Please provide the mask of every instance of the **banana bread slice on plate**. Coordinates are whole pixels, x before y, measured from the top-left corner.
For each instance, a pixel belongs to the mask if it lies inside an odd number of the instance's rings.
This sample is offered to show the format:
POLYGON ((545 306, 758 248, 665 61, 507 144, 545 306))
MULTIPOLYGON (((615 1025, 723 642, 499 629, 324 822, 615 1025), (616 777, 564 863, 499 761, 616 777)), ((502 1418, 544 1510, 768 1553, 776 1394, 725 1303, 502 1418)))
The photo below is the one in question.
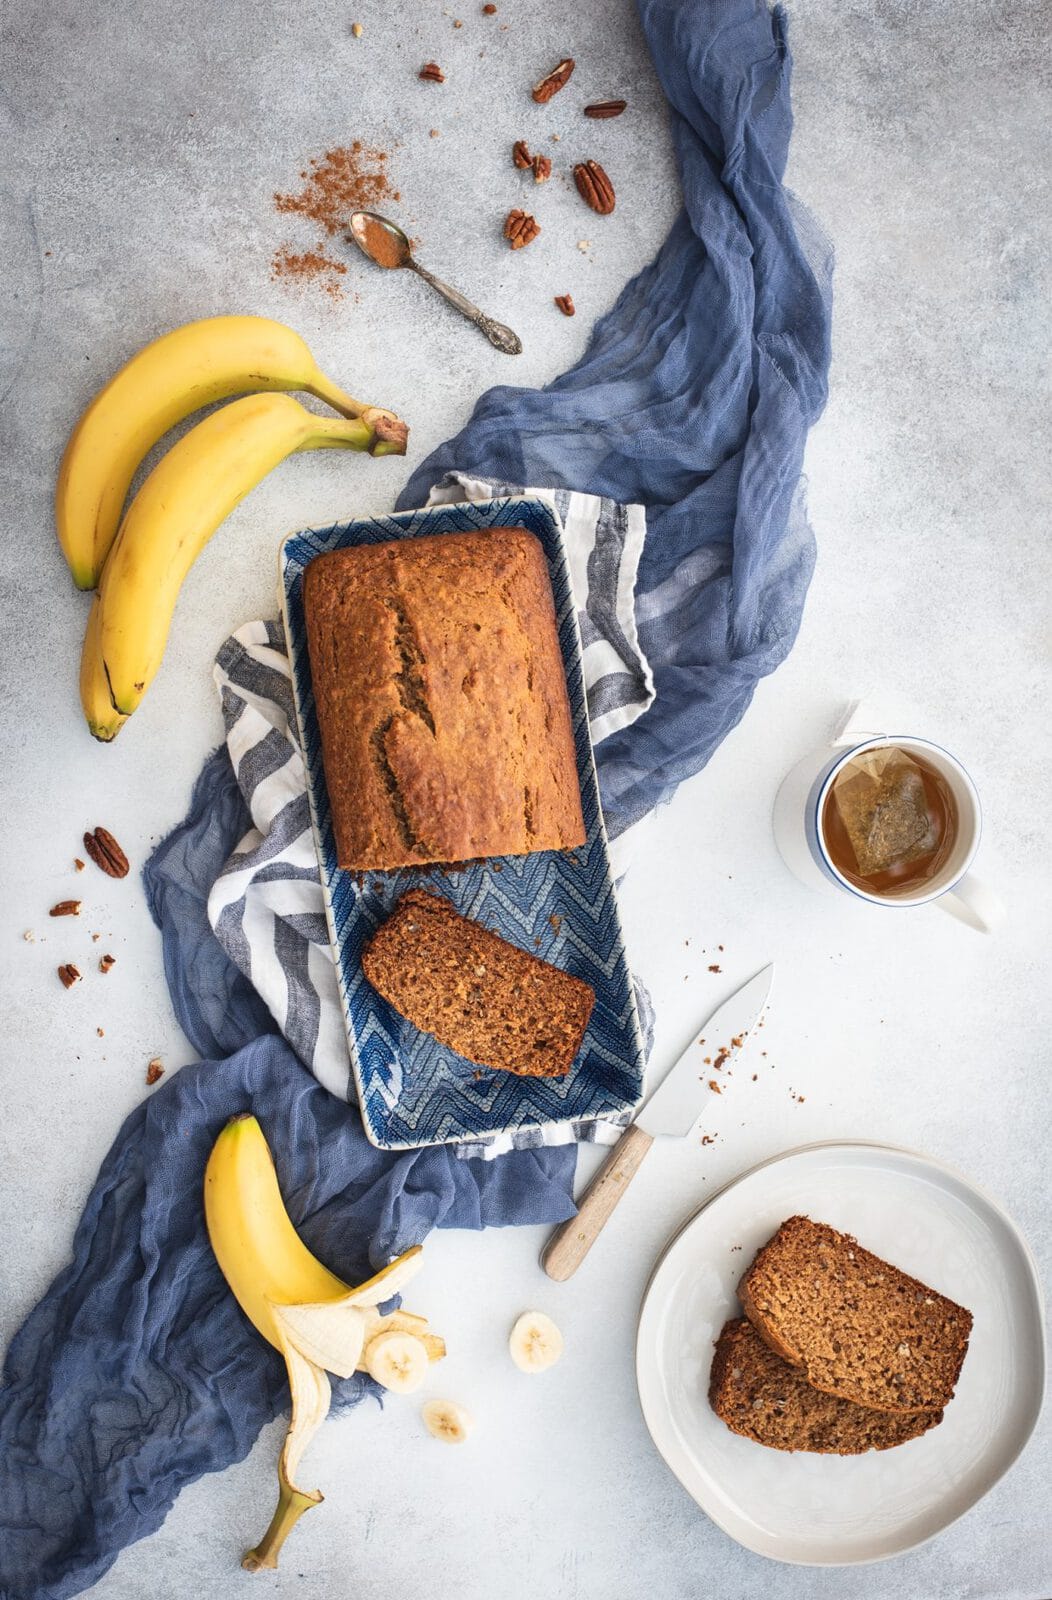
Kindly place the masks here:
POLYGON ((917 1437, 942 1420, 942 1412, 888 1413, 870 1409, 813 1388, 796 1368, 788 1364, 768 1346, 745 1317, 728 1320, 717 1341, 710 1375, 709 1398, 712 1408, 731 1431, 777 1450, 849 1455, 891 1448, 917 1437))
POLYGON ((813 1388, 886 1412, 941 1411, 952 1398, 968 1346, 972 1323, 972 1313, 862 1248, 853 1237, 803 1216, 790 1217, 758 1254, 740 1282, 738 1293, 746 1315, 771 1349, 802 1371, 813 1388))

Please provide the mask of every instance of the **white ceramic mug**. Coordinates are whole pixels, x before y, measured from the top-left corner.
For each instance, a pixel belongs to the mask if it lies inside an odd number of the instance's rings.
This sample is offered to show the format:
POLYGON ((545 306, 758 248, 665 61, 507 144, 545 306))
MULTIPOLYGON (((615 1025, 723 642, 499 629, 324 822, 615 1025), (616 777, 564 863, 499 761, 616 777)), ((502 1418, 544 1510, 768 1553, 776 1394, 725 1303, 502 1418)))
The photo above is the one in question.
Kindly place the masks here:
POLYGON ((816 888, 833 888, 879 907, 897 909, 933 904, 981 932, 991 933, 1004 921, 1005 907, 997 894, 970 871, 981 838, 981 805, 973 782, 961 764, 943 748, 919 737, 870 733, 862 727, 861 706, 855 706, 838 734, 825 746, 802 759, 784 779, 774 803, 773 825, 777 845, 787 866, 803 883, 816 888), (937 769, 952 793, 958 813, 958 834, 953 850, 938 875, 913 891, 892 896, 868 892, 849 880, 834 865, 824 837, 823 811, 830 788, 843 767, 858 754, 890 745, 918 755, 937 769))

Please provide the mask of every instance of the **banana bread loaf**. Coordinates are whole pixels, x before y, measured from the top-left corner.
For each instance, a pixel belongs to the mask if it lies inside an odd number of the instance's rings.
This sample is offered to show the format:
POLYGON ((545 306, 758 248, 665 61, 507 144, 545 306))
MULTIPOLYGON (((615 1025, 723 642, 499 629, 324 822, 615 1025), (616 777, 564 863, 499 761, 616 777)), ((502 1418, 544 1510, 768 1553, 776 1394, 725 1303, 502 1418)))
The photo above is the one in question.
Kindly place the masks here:
POLYGON ((585 840, 569 703, 546 559, 538 539, 522 528, 501 528, 348 547, 320 556, 305 570, 304 599, 309 655, 338 860, 343 869, 374 870, 576 847, 585 840))
POLYGON ((521 949, 455 911, 448 901, 418 889, 404 895, 392 916, 378 929, 362 954, 363 972, 376 989, 408 1020, 458 1054, 479 1065, 526 1076, 559 1076, 567 1074, 580 1048, 594 1004, 594 993, 587 983, 521 949))
POLYGON ((712 1408, 732 1431, 774 1449, 845 1455, 891 1448, 918 1436, 941 1421, 942 1412, 889 1413, 870 1409, 812 1388, 801 1372, 772 1351, 745 1317, 727 1321, 716 1344, 710 1377, 709 1398, 712 1408))
POLYGON ((738 1294, 746 1315, 773 1351, 801 1370, 812 1387, 885 1412, 941 1411, 951 1400, 969 1343, 972 1313, 860 1247, 854 1238, 801 1215, 789 1218, 757 1256, 739 1284, 738 1294))

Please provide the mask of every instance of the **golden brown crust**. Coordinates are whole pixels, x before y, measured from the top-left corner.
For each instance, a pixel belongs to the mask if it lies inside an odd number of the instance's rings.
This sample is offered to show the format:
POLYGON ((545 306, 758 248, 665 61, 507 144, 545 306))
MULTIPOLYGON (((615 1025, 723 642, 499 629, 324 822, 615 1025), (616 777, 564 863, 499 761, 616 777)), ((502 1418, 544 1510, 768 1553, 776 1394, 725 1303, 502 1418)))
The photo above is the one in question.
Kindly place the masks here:
POLYGON ((747 1317, 773 1352, 803 1371, 811 1387, 890 1414, 942 1410, 951 1400, 967 1350, 972 1323, 972 1313, 861 1247, 853 1237, 799 1215, 788 1219, 760 1251, 739 1284, 738 1293, 747 1317))
POLYGON ((313 684, 339 865, 352 870, 392 870, 399 867, 577 847, 585 841, 570 710, 546 561, 540 543, 524 529, 502 528, 349 547, 317 558, 304 573, 304 605, 313 684))
POLYGON ((473 920, 461 916, 444 898, 414 889, 403 896, 391 917, 379 928, 363 951, 362 965, 366 978, 402 1016, 461 1056, 481 1066, 526 1076, 559 1076, 567 1074, 583 1040, 595 1001, 594 991, 582 980, 511 944, 473 920))
POLYGON ((714 1411, 732 1431, 765 1446, 782 1450, 845 1455, 892 1448, 919 1436, 941 1420, 942 1412, 890 1413, 870 1409, 813 1388, 801 1373, 772 1351, 745 1317, 727 1321, 716 1344, 710 1375, 709 1400, 714 1411))

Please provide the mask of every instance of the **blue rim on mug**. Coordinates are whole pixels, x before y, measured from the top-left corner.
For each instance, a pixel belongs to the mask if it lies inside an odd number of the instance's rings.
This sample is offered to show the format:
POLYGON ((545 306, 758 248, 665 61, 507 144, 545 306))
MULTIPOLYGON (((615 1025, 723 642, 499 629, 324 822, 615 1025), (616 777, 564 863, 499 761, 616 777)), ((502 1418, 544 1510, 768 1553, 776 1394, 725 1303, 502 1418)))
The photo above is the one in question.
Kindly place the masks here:
POLYGON ((894 909, 907 909, 930 903, 953 890, 967 874, 974 861, 982 836, 982 808, 974 782, 962 763, 949 751, 931 741, 911 735, 894 735, 886 734, 865 740, 837 753, 822 769, 811 788, 805 809, 805 831, 808 847, 817 866, 833 884, 867 903, 894 909), (829 790, 843 766, 860 753, 887 745, 918 746, 944 757, 960 776, 969 794, 974 810, 974 837, 965 859, 951 881, 929 892, 905 898, 869 893, 859 888, 839 872, 825 848, 821 824, 822 813, 829 790))

